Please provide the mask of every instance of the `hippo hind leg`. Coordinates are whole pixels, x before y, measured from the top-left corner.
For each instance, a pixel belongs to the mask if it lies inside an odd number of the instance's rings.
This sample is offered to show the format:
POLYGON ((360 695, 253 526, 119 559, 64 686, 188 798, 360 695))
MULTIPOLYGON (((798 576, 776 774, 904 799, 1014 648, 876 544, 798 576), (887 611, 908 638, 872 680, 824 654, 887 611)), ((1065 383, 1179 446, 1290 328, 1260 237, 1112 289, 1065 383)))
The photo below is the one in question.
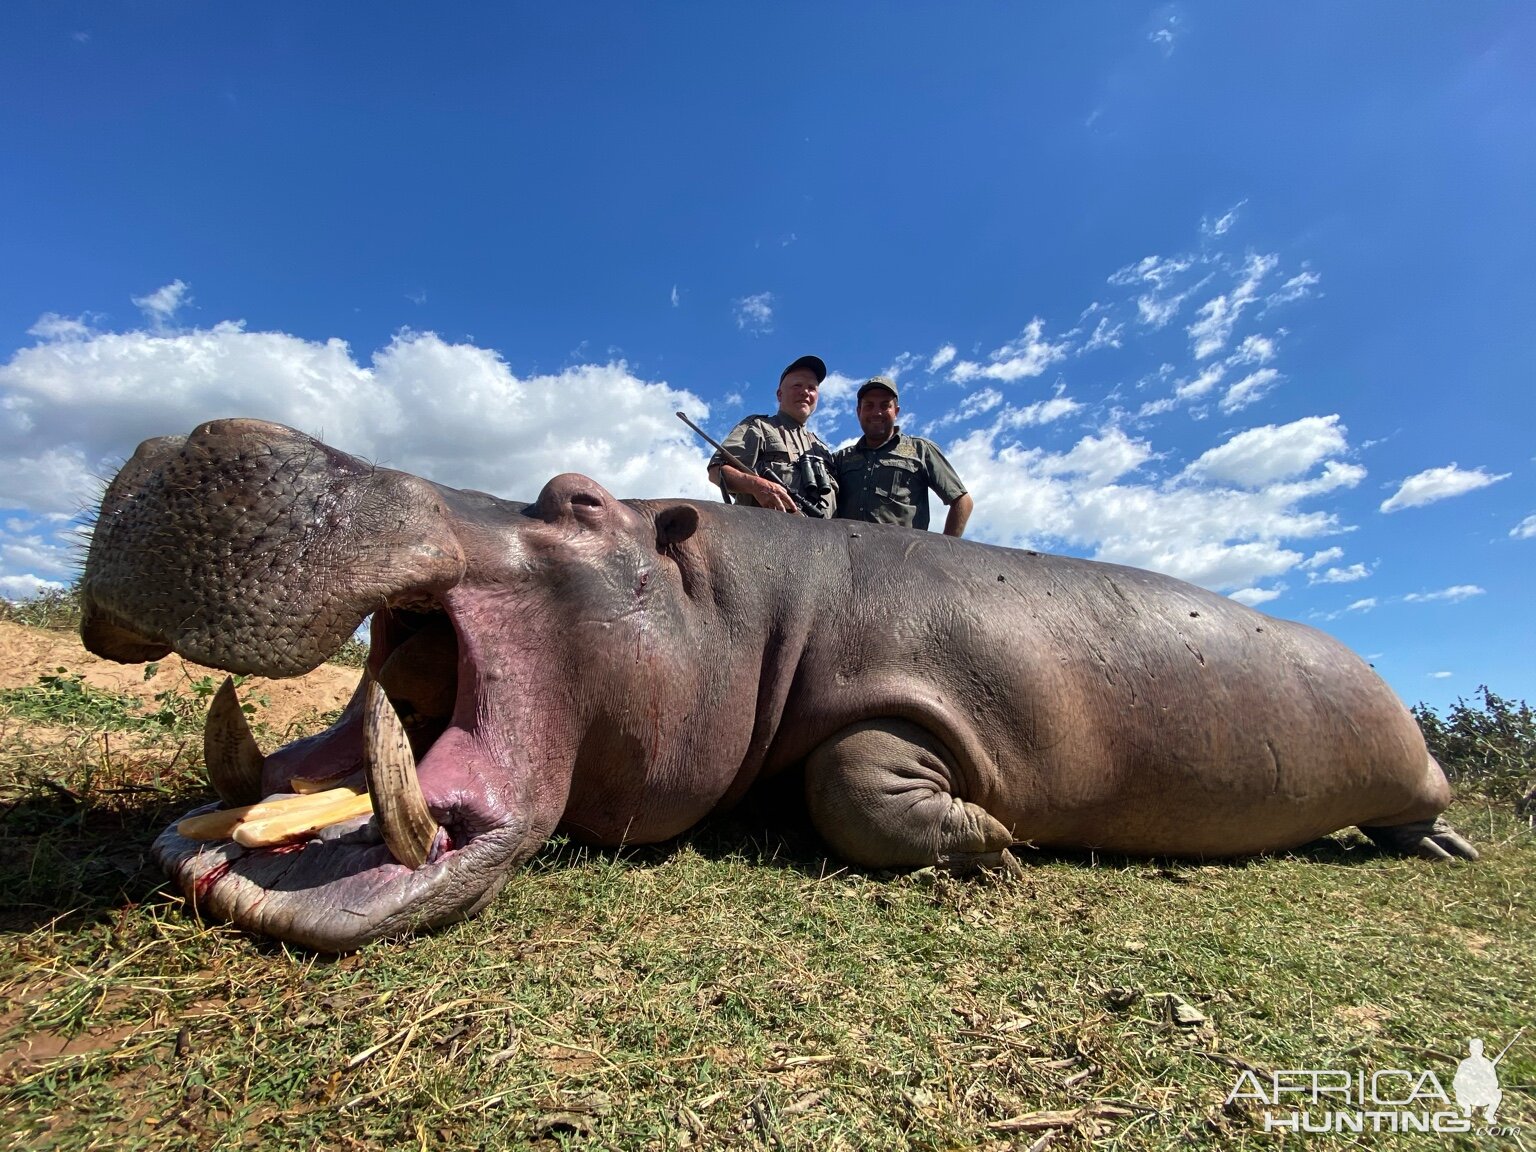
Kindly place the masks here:
POLYGON ((807 760, 805 778, 807 802, 812 821, 828 844, 844 859, 869 868, 912 868, 937 865, 961 871, 982 867, 1018 867, 1005 851, 1015 840, 1009 830, 980 807, 952 794, 957 774, 944 747, 924 729, 902 720, 880 720, 851 725, 818 747, 807 760))
POLYGON ((1474 846, 1457 832, 1443 817, 1438 817, 1389 826, 1358 826, 1363 833, 1384 850, 1404 855, 1416 855, 1425 859, 1446 860, 1458 857, 1474 861, 1478 859, 1478 853, 1474 846))

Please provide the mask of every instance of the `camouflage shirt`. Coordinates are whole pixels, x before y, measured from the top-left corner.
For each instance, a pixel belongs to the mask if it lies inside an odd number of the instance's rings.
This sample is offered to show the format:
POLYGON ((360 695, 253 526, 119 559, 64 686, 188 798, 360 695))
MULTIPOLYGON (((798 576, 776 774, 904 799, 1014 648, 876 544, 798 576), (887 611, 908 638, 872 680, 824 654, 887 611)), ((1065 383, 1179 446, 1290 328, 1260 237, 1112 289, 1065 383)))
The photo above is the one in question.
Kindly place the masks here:
MULTIPOLYGON (((770 415, 751 415, 742 420, 723 441, 723 445, 744 464, 820 508, 825 516, 832 516, 837 506, 837 490, 832 450, 815 433, 781 413, 770 415), (808 454, 819 457, 824 467, 825 480, 832 486, 828 492, 816 492, 806 487, 800 470, 794 467, 801 456, 808 454)), ((717 451, 709 462, 709 468, 713 469, 727 462, 717 451)))
POLYGON ((930 520, 928 491, 933 489, 947 506, 966 493, 965 486, 936 445, 927 439, 901 434, 899 428, 885 444, 869 449, 861 440, 836 451, 834 460, 840 495, 838 517, 927 530, 930 520))

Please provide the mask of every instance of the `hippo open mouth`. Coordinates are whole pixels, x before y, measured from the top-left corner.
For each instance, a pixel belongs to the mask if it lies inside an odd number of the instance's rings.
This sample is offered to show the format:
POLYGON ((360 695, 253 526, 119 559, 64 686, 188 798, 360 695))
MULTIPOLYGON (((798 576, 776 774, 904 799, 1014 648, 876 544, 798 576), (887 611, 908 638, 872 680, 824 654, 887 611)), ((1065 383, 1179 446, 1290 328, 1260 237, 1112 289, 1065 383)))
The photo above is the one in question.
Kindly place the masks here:
MULTIPOLYGON (((492 783, 506 778, 506 766, 492 762, 488 750, 508 745, 514 734, 498 730, 495 712, 478 707, 474 690, 460 696, 459 645, 448 609, 408 594, 397 597, 413 606, 381 608, 372 615, 370 653, 353 699, 330 729, 262 756, 245 720, 231 679, 217 693, 204 726, 205 759, 212 785, 224 804, 197 811, 160 834, 154 853, 202 911, 259 931, 321 948, 331 948, 472 914, 497 892, 529 830, 492 783)), ((462 680, 474 684, 472 667, 462 680)))
POLYGON ((494 896, 511 868, 534 852, 559 823, 581 751, 604 752, 581 734, 598 713, 569 648, 581 649, 584 635, 636 628, 649 602, 646 569, 658 560, 606 529, 632 526, 636 515, 584 478, 556 478, 535 506, 442 487, 347 456, 293 430, 252 419, 205 423, 190 436, 147 441, 115 479, 102 502, 82 583, 84 643, 94 653, 126 662, 155 659, 173 650, 189 660, 234 672, 278 677, 303 674, 334 653, 365 619, 371 620, 371 650, 356 694, 331 729, 261 756, 229 684, 217 695, 205 729, 206 764, 223 805, 197 811, 158 837, 154 854, 201 911, 255 931, 329 951, 470 916, 494 896), (579 594, 584 620, 555 619, 547 596, 530 598, 530 575, 578 593, 594 579, 593 550, 627 555, 639 590, 604 610, 579 594))

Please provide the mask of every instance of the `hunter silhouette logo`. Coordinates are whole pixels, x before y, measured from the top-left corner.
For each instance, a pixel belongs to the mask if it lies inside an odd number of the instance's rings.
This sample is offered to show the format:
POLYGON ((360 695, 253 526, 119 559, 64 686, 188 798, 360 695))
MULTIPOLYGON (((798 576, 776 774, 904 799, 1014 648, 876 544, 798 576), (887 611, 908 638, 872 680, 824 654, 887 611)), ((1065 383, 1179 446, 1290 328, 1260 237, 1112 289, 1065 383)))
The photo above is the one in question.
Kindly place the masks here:
POLYGON ((1434 1069, 1281 1069, 1267 1073, 1245 1068, 1225 1101, 1226 1107, 1240 1101, 1261 1106, 1262 1130, 1304 1133, 1429 1132, 1444 1134, 1473 1132, 1475 1113, 1482 1112, 1481 1132, 1504 1132, 1493 1125, 1503 1096, 1496 1067, 1525 1029, 1520 1028, 1495 1058, 1486 1057, 1481 1038, 1468 1038, 1469 1055, 1458 1064, 1448 1094, 1434 1069))
POLYGON ((1496 1066, 1514 1042, 1513 1038, 1498 1055, 1491 1060, 1484 1056, 1484 1044, 1480 1038, 1470 1038, 1469 1043, 1469 1056, 1459 1064, 1452 1083, 1452 1089, 1458 1106, 1469 1119, 1475 1110, 1484 1109, 1484 1121, 1492 1125, 1503 1094, 1499 1087, 1496 1066))

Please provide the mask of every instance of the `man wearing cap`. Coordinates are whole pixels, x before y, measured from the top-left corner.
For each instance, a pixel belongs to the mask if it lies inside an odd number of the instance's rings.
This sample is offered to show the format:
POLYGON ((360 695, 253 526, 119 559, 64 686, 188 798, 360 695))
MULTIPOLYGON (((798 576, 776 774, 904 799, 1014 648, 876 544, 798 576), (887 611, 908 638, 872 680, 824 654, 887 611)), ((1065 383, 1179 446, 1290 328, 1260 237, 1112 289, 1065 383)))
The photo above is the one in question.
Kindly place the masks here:
POLYGON ((755 472, 743 471, 726 462, 718 451, 709 462, 709 479, 741 502, 794 513, 799 511, 791 493, 802 497, 825 517, 831 517, 836 510, 837 494, 831 449, 805 424, 817 406, 820 385, 827 374, 822 359, 810 355, 798 358, 782 371, 777 392, 779 408, 775 415, 751 415, 742 420, 725 439, 724 447, 755 472), (802 467, 801 457, 812 458, 802 467))
POLYGON ((895 421, 900 411, 896 384, 891 378, 876 375, 865 382, 857 391, 857 417, 864 436, 835 453, 835 469, 840 491, 838 517, 897 525, 925 530, 930 526, 928 490, 936 492, 949 509, 943 531, 946 536, 961 537, 975 503, 943 454, 931 440, 903 434, 895 421))

